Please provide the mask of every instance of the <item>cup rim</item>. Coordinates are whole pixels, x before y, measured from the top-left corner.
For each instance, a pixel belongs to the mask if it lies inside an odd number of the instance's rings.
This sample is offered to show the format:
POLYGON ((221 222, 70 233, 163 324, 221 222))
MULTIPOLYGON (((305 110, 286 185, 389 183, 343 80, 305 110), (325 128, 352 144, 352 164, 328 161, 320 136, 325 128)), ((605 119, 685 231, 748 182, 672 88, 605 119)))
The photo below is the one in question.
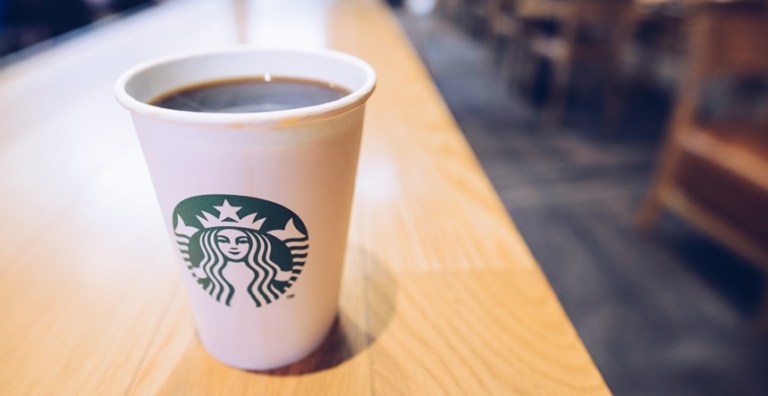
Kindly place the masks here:
POLYGON ((241 46, 189 51, 170 55, 143 62, 129 69, 119 77, 114 87, 115 96, 120 104, 133 113, 160 120, 188 124, 212 126, 227 126, 252 127, 282 125, 292 125, 309 122, 330 117, 347 112, 365 103, 374 90, 377 78, 374 70, 368 63, 352 55, 331 49, 282 49, 241 46), (243 113, 215 113, 197 112, 169 109, 148 104, 135 98, 125 90, 131 80, 146 70, 166 64, 198 57, 222 55, 252 52, 279 54, 298 54, 328 57, 353 64, 361 69, 365 75, 364 85, 337 100, 316 105, 278 111, 243 113))

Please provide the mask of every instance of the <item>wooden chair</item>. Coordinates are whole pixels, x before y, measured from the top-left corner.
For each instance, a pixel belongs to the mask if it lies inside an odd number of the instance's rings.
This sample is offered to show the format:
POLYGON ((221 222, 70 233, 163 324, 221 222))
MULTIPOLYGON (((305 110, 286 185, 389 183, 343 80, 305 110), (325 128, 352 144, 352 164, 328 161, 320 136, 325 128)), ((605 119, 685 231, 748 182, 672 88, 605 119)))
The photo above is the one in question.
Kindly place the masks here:
POLYGON ((490 0, 488 14, 488 25, 490 45, 498 61, 503 58, 504 53, 518 45, 521 31, 517 13, 517 0, 490 0))
POLYGON ((550 18, 557 26, 557 34, 549 32, 541 34, 533 29, 528 29, 526 40, 528 50, 532 59, 544 59, 552 65, 552 76, 549 83, 548 105, 546 110, 550 126, 560 125, 565 110, 567 90, 571 81, 572 72, 576 63, 599 69, 604 77, 605 96, 609 98, 619 74, 621 53, 632 29, 632 0, 528 0, 519 5, 520 17, 523 21, 539 21, 543 18, 550 18))
POLYGON ((445 18, 457 24, 462 24, 462 19, 463 9, 465 5, 466 0, 442 0, 437 3, 435 10, 439 14, 445 18))
POLYGON ((689 18, 689 40, 688 67, 680 88, 675 110, 664 146, 660 156, 654 181, 637 217, 638 227, 647 231, 653 227, 663 210, 667 210, 686 220, 714 239, 756 264, 768 270, 768 117, 760 117, 759 111, 752 117, 746 117, 742 114, 729 118, 726 111, 721 117, 707 117, 702 112, 702 96, 720 81, 747 77, 768 82, 768 7, 765 2, 740 2, 703 4, 694 7, 689 18))
POLYGON ((468 0, 465 2, 464 13, 468 21, 466 28, 471 36, 480 39, 485 38, 489 31, 489 23, 491 15, 491 2, 494 0, 468 0))
POLYGON ((637 4, 634 8, 632 40, 629 63, 630 68, 626 71, 631 81, 644 85, 653 85, 660 88, 676 88, 679 80, 682 61, 685 59, 685 48, 686 42, 684 33, 685 17, 689 8, 686 1, 680 0, 635 0, 637 4))

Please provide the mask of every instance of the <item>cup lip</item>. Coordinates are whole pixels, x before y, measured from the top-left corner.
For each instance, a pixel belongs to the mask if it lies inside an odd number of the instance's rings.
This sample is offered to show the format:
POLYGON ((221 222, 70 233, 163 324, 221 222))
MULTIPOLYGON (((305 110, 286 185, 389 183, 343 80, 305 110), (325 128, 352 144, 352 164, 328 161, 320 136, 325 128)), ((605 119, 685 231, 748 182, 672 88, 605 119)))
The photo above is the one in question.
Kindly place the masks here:
POLYGON ((366 62, 355 56, 339 51, 327 49, 307 49, 265 48, 240 45, 201 50, 190 51, 164 56, 141 63, 129 69, 120 76, 114 86, 114 93, 119 103, 133 113, 164 121, 207 126, 229 126, 255 128, 267 126, 272 127, 279 125, 292 125, 314 121, 344 113, 364 104, 375 88, 377 77, 373 68, 366 62), (312 56, 323 56, 354 64, 365 73, 365 81, 363 85, 340 99, 330 102, 299 108, 266 112, 240 113, 211 113, 174 110, 151 105, 138 100, 127 92, 126 87, 131 80, 146 70, 165 64, 198 57, 223 55, 252 52, 279 54, 302 54, 312 56))

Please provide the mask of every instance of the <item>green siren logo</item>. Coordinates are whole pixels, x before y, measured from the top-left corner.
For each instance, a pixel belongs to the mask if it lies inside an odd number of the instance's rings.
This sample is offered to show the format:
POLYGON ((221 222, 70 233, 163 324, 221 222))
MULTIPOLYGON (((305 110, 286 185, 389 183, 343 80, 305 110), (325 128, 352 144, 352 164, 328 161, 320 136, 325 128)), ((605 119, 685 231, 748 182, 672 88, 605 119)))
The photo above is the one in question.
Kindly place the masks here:
POLYGON ((230 306, 234 296, 239 293, 247 293, 257 308, 279 299, 292 285, 300 274, 308 256, 308 233, 301 219, 289 209, 267 200, 235 195, 204 195, 187 198, 177 205, 173 214, 173 225, 177 243, 188 268, 200 287, 216 300, 230 306), (231 278, 233 271, 241 271, 239 277, 243 276, 244 268, 248 268, 246 277, 253 276, 246 286, 237 286, 246 290, 236 290, 231 278))

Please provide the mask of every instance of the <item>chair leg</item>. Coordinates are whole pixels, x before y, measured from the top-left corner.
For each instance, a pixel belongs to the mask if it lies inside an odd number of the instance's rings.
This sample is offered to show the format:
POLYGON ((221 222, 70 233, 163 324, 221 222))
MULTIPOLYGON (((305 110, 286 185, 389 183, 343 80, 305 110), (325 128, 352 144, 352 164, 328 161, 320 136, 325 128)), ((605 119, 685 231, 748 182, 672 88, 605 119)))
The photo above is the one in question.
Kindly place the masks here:
POLYGON ((657 223, 662 213, 662 208, 655 188, 652 188, 648 195, 641 206, 636 215, 635 220, 636 227, 644 234, 650 233, 657 223))
POLYGON ((525 75, 526 62, 530 62, 530 55, 526 53, 524 48, 516 39, 510 39, 507 46, 507 50, 502 60, 502 64, 500 68, 507 82, 513 91, 519 90, 521 81, 522 81, 525 75))
POLYGON ((623 22, 619 24, 615 33, 611 40, 610 46, 609 67, 607 77, 604 111, 603 116, 603 128, 607 131, 614 131, 624 114, 625 101, 627 100, 627 87, 621 80, 622 75, 623 55, 625 49, 632 41, 632 35, 635 31, 638 23, 635 14, 629 10, 624 10, 621 14, 620 18, 623 22))
POLYGON ((508 55, 509 45, 507 37, 500 34, 494 32, 490 35, 489 44, 493 57, 493 65, 497 71, 501 70, 504 65, 504 58, 508 55))
POLYGON ((569 61, 565 61, 556 63, 553 69, 553 74, 549 91, 548 107, 546 113, 546 126, 549 128, 555 128, 560 126, 564 118, 567 104, 568 83, 570 79, 571 66, 569 61))
POLYGON ((614 88, 609 88, 608 92, 605 97, 604 113, 603 118, 603 129, 607 132, 615 132, 621 121, 624 114, 624 106, 626 98, 626 94, 623 87, 617 84, 612 87, 614 88))
POLYGON ((603 101, 604 100, 602 122, 604 131, 613 132, 619 124, 623 115, 626 96, 626 87, 622 82, 620 77, 620 66, 617 54, 612 59, 606 77, 603 101))

